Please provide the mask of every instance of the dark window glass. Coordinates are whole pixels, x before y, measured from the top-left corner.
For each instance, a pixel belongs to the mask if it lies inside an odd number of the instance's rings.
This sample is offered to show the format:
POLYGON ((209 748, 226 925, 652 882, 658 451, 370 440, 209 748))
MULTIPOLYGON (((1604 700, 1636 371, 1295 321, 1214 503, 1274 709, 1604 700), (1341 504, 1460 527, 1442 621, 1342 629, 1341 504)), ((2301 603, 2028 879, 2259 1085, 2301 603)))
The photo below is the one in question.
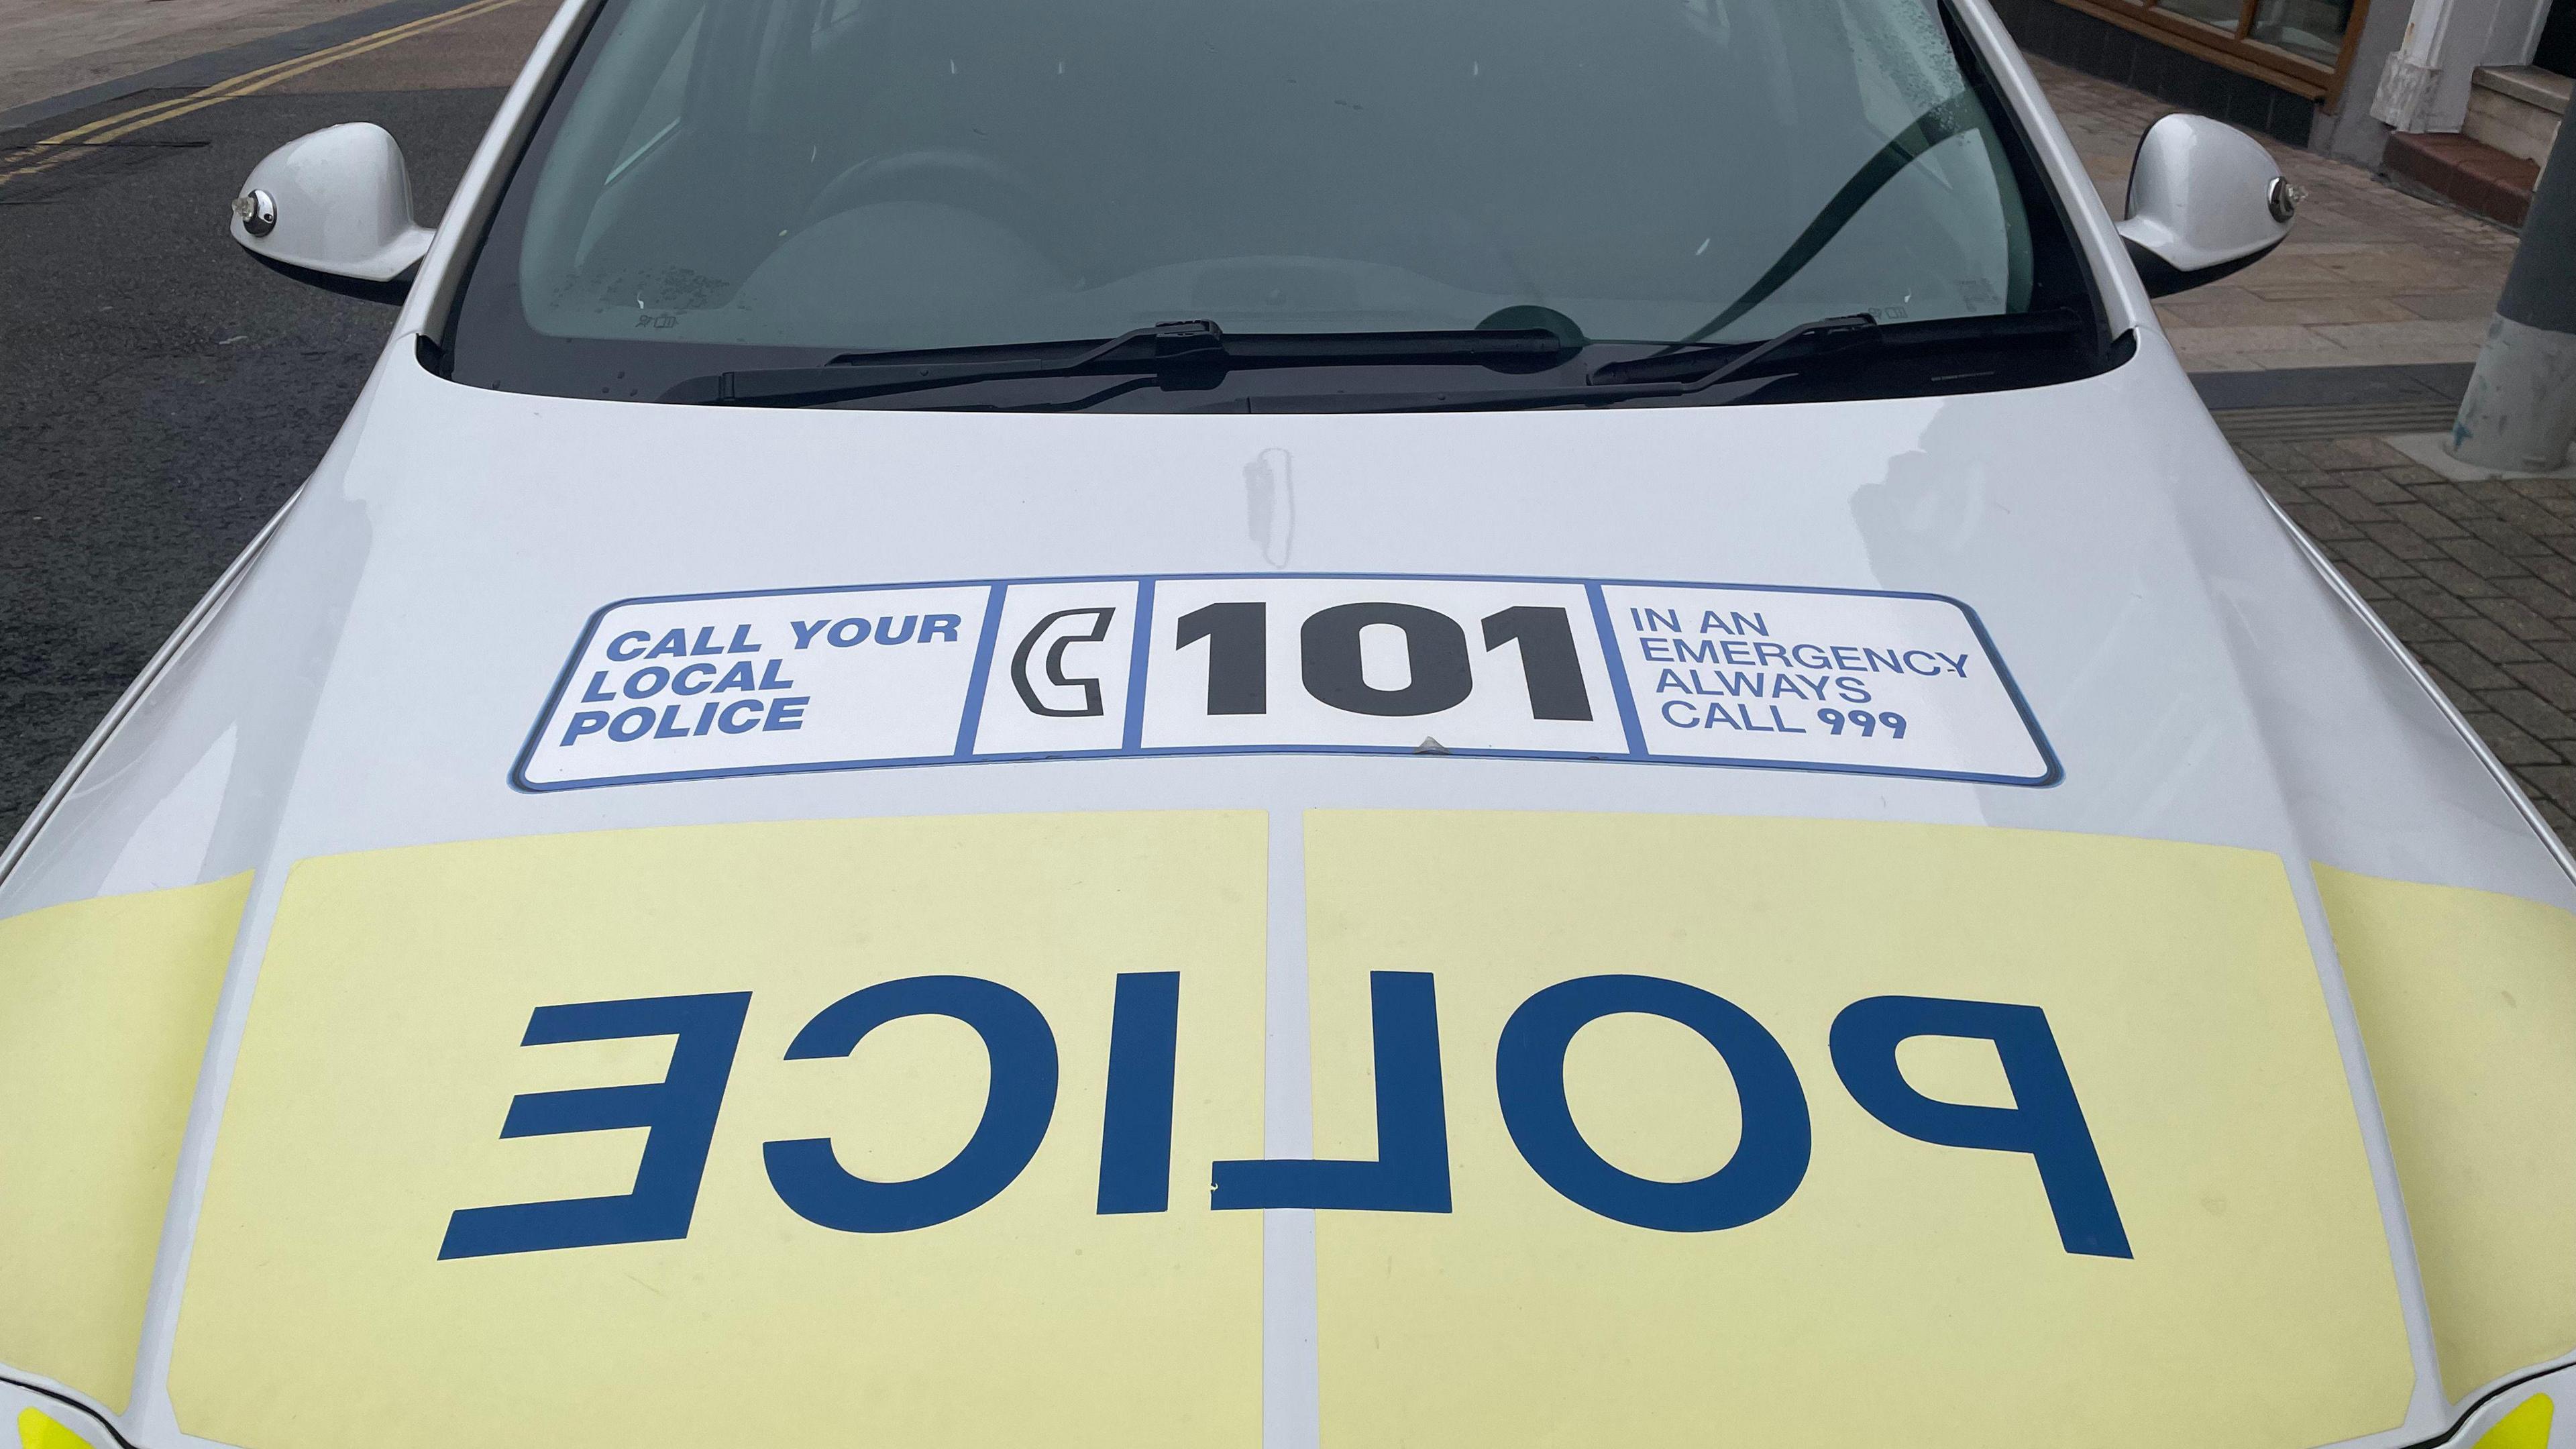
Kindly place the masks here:
MULTIPOLYGON (((461 294, 448 365, 459 381, 531 391, 649 399, 681 379, 736 369, 815 365, 846 354, 1098 339, 1172 319, 1206 319, 1233 335, 1453 330, 1535 315, 1584 339, 1591 364, 1682 342, 1757 340, 1813 318, 1866 313, 1885 325, 2097 307, 2057 210, 2004 107, 1928 0, 722 0, 606 0, 520 162, 461 294)), ((885 405, 956 405, 952 389, 885 405)), ((1162 406, 1152 390, 1118 405, 1162 406)))

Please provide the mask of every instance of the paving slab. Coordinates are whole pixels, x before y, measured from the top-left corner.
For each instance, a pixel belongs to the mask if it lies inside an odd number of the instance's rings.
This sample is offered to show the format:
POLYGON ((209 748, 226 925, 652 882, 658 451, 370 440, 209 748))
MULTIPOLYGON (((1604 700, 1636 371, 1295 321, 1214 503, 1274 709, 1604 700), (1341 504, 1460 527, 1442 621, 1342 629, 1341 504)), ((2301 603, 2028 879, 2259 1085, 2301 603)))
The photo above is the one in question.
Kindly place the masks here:
POLYGON ((2239 458, 2416 655, 2563 838, 2576 838, 2576 479, 2456 481, 2423 466, 2381 437, 2362 436, 2239 446, 2239 458))

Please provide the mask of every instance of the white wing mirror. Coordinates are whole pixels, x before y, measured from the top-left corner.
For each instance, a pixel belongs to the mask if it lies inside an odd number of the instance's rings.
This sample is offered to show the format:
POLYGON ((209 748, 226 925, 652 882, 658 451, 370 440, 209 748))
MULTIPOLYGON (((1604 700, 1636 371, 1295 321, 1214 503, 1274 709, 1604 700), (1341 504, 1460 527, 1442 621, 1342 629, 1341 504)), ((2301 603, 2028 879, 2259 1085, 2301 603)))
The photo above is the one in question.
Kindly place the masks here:
POLYGON ((381 298, 399 296, 435 235, 413 221, 407 169, 400 148, 385 130, 371 123, 351 123, 319 130, 282 146, 257 164, 232 207, 231 231, 235 240, 261 261, 298 278, 336 290, 381 298))
POLYGON ((2197 115, 2173 114, 2156 121, 2141 139, 2129 182, 2128 217, 2117 226, 2151 296, 2162 296, 2214 281, 2252 264, 2281 243, 2303 193, 2284 179, 2268 152, 2251 137, 2218 121, 2197 115))

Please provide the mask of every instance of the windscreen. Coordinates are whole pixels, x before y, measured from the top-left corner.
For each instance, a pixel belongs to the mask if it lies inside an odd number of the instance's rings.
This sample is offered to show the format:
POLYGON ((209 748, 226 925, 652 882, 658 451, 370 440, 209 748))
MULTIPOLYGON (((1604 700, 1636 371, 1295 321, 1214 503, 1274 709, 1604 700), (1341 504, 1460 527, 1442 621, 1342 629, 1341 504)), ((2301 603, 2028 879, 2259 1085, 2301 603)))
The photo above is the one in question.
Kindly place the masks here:
POLYGON ((1543 324, 1590 341, 1660 344, 1763 338, 1807 318, 1863 313, 1883 323, 2021 313, 2046 300, 2047 248, 2064 250, 1930 0, 607 0, 523 165, 468 287, 468 325, 539 340, 766 350, 765 359, 1110 337, 1172 318, 1203 319, 1231 333, 1361 333, 1543 324))

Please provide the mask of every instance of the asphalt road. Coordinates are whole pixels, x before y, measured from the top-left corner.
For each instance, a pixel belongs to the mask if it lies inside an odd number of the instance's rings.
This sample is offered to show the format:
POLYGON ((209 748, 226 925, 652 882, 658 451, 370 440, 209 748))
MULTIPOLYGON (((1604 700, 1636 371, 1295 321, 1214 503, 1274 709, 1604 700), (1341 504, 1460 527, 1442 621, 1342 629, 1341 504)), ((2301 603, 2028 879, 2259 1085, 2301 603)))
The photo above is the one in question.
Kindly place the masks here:
MULTIPOLYGON (((440 215, 516 68, 554 7, 546 0, 519 3, 369 51, 257 93, 191 112, 104 146, 21 150, 82 123, 196 89, 141 90, 0 133, 0 174, 42 157, 48 169, 0 180, 0 840, 12 834, 79 745, 198 598, 318 463, 388 336, 394 309, 301 286, 255 265, 227 237, 226 206, 253 165, 273 147, 324 125, 365 119, 387 127, 405 149, 419 217, 440 215)), ((216 76, 247 71, 281 53, 274 46, 227 71, 222 55, 198 63, 216 76)), ((387 11, 388 21, 424 13, 416 4, 387 11)), ((314 49, 351 31, 315 36, 314 49)))

